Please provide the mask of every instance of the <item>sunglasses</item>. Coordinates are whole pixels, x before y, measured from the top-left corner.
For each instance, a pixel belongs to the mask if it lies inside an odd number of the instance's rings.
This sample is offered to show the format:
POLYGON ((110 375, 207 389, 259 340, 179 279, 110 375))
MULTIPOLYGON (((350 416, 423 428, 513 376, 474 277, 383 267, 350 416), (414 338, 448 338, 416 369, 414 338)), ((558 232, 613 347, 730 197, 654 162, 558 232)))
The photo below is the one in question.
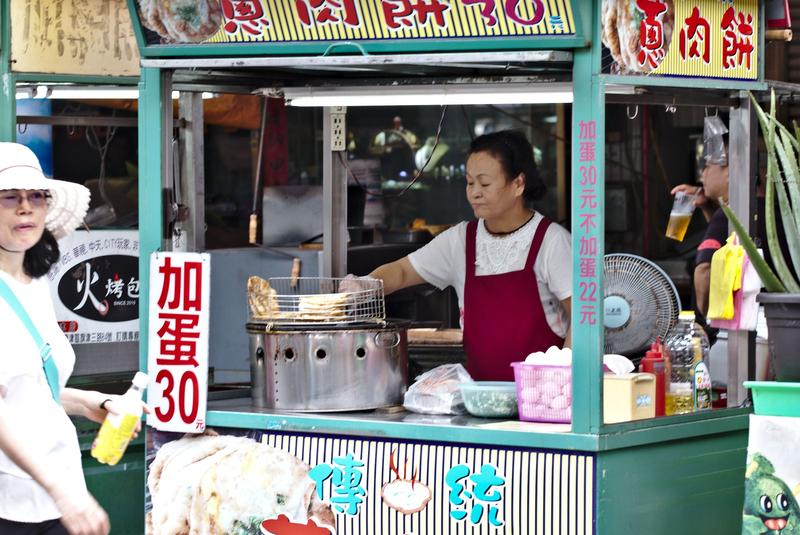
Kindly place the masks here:
POLYGON ((47 191, 42 191, 38 190, 30 191, 26 194, 21 191, 8 190, 0 192, 0 207, 8 209, 14 209, 21 205, 24 199, 27 199, 29 205, 34 208, 39 208, 46 207, 51 196, 47 191))

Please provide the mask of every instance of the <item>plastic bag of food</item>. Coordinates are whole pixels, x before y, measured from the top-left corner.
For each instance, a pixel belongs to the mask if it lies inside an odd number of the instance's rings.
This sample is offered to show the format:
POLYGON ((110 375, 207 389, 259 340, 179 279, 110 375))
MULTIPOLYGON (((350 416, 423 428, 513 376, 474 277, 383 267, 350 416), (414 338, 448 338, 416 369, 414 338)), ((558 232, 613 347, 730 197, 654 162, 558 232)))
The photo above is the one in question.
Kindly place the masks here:
POLYGON ((406 392, 404 399, 404 407, 409 411, 426 414, 462 414, 466 412, 459 388, 459 383, 471 381, 471 377, 461 364, 445 364, 432 369, 418 376, 415 381, 406 392))

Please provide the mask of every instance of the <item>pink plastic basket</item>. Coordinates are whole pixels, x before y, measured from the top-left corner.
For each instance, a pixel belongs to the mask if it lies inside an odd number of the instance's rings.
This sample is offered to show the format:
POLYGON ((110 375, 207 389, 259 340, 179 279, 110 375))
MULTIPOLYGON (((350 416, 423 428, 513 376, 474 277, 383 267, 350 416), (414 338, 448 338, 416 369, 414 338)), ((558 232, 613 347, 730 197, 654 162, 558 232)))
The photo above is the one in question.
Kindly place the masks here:
POLYGON ((514 372, 519 415, 519 419, 525 421, 564 423, 571 423, 572 390, 571 366, 558 366, 536 365, 523 362, 516 362, 512 364, 514 372))

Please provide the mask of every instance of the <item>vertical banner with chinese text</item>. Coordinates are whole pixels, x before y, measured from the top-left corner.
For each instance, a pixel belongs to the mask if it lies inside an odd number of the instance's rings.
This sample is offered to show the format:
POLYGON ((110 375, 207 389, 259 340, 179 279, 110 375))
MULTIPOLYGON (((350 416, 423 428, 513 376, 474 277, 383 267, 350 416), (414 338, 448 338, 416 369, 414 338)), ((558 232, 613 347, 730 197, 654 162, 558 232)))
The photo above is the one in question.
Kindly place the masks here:
POLYGON ((152 412, 147 423, 159 430, 199 433, 205 430, 208 372, 208 347, 210 276, 210 255, 198 253, 153 253, 151 257, 150 286, 148 372, 154 381, 148 391, 148 404, 152 412))

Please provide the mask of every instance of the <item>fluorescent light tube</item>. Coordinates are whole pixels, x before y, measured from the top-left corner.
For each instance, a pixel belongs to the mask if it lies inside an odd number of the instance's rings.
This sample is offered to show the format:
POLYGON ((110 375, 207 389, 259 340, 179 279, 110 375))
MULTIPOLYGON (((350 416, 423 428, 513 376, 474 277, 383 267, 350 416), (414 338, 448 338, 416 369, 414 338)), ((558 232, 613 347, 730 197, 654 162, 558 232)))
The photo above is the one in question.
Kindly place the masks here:
POLYGON ((573 98, 571 83, 549 83, 551 84, 487 85, 470 84, 427 86, 392 86, 317 88, 308 87, 300 88, 284 88, 283 93, 288 105, 305 107, 360 106, 388 106, 431 105, 522 104, 571 103, 573 98))

